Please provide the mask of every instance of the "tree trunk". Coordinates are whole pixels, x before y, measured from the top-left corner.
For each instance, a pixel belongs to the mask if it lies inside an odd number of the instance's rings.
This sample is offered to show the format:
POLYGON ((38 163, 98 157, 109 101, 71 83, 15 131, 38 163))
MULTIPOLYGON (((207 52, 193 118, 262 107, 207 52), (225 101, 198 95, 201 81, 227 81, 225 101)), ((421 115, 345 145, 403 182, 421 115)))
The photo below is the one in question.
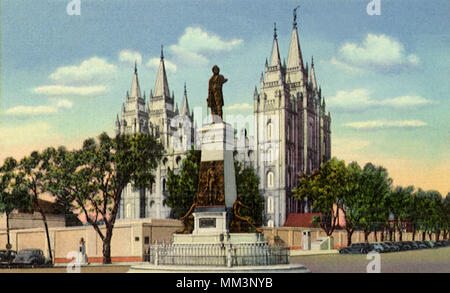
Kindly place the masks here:
POLYGON ((382 231, 381 229, 380 240, 381 241, 383 242, 384 240, 384 235, 385 237, 384 233, 385 235, 385 230, 383 229, 382 231))
POLYGON ((389 241, 393 241, 393 233, 392 229, 389 229, 389 241))
POLYGON ((113 228, 112 226, 108 226, 107 228, 106 235, 103 241, 103 264, 111 264, 111 246, 112 232, 113 228))
POLYGON ((365 230, 364 231, 364 239, 367 244, 368 240, 368 237, 370 233, 369 231, 365 230))
POLYGON ((10 247, 10 232, 9 219, 10 213, 6 213, 6 222, 7 238, 7 243, 6 247, 9 251, 10 247))
POLYGON ((48 250, 49 256, 51 263, 53 263, 53 257, 51 247, 50 236, 49 234, 47 221, 46 216, 39 203, 36 195, 35 198, 35 203, 38 208, 40 214, 41 214, 43 222, 44 222, 44 226, 46 234, 47 242, 48 246, 48 250))
POLYGON ((374 231, 375 238, 375 242, 378 242, 377 232, 376 227, 374 231))
POLYGON ((399 234, 399 240, 401 243, 402 239, 402 229, 401 228, 398 230, 399 234))
POLYGON ((430 240, 432 240, 432 233, 428 233, 429 239, 430 240))
POLYGON ((415 237, 416 231, 415 227, 413 227, 412 236, 412 241, 415 241, 415 237))
POLYGON ((351 230, 347 230, 347 246, 350 246, 352 242, 352 239, 353 229, 351 230))
POLYGON ((435 239, 437 241, 439 241, 440 234, 440 230, 437 230, 435 234, 436 234, 435 239))

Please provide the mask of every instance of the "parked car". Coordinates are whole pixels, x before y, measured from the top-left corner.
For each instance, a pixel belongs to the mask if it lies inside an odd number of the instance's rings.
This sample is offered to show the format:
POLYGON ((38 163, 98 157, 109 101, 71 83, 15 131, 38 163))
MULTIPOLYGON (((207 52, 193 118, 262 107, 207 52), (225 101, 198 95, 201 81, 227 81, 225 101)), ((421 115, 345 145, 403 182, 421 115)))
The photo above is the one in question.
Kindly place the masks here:
POLYGON ((449 245, 448 241, 444 240, 439 240, 435 242, 435 243, 437 247, 444 247, 449 246, 449 245))
POLYGON ((437 246, 436 247, 436 242, 434 241, 423 241, 428 247, 429 248, 436 248, 437 246))
POLYGON ((426 241, 415 241, 415 244, 416 242, 420 250, 421 249, 428 248, 428 245, 424 242, 426 241))
POLYGON ((374 243, 369 244, 371 245, 371 250, 373 250, 379 253, 382 253, 387 252, 386 247, 381 244, 383 243, 376 242, 374 243))
POLYGON ((12 263, 12 262, 16 256, 17 252, 13 250, 0 250, 0 265, 8 265, 12 263))
POLYGON ((414 241, 406 241, 408 242, 404 242, 411 246, 411 248, 412 250, 417 249, 419 249, 419 245, 414 241))
POLYGON ((20 250, 15 258, 12 262, 13 265, 29 265, 34 266, 47 265, 51 263, 50 260, 46 259, 44 255, 42 250, 38 249, 23 249, 25 250, 20 250))
POLYGON ((370 252, 370 245, 367 243, 354 243, 349 246, 344 248, 339 249, 339 253, 344 254, 354 254, 367 253, 369 250, 370 252))
POLYGON ((386 241, 385 243, 384 241, 384 244, 390 247, 390 251, 395 252, 400 251, 400 247, 399 245, 395 243, 390 241, 386 241))
POLYGON ((411 244, 410 244, 407 242, 397 242, 396 244, 399 246, 400 250, 400 251, 411 250, 412 248, 411 244))

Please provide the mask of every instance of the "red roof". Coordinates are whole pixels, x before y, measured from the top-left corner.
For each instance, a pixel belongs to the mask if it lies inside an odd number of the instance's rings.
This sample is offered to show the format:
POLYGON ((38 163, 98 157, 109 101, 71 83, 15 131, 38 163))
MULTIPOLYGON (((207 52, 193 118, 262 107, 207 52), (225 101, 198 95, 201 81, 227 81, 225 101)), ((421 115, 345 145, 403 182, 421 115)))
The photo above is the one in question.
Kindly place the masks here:
POLYGON ((284 224, 285 227, 304 227, 311 228, 318 227, 312 223, 313 217, 315 216, 319 216, 322 214, 318 213, 291 213, 293 214, 289 214, 287 219, 284 224))

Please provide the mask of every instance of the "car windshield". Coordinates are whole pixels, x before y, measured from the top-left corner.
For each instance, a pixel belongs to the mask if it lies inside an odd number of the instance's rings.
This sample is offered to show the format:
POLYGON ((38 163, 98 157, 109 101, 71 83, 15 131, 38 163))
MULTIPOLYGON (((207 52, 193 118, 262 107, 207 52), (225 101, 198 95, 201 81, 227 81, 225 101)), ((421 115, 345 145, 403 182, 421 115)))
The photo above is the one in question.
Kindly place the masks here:
POLYGON ((33 255, 31 254, 36 254, 38 253, 34 250, 23 250, 19 252, 18 255, 22 256, 33 255))

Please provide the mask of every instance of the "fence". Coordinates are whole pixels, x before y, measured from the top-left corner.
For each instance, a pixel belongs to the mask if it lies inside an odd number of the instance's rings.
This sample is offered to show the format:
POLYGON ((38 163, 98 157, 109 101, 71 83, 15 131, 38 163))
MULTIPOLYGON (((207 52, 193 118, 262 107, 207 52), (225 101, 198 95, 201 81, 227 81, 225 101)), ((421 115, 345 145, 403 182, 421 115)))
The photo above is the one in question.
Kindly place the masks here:
POLYGON ((266 265, 289 264, 289 248, 283 247, 276 247, 270 246, 266 243, 248 244, 163 244, 152 245, 149 250, 144 259, 155 265, 176 265, 221 266, 253 266, 266 265))

